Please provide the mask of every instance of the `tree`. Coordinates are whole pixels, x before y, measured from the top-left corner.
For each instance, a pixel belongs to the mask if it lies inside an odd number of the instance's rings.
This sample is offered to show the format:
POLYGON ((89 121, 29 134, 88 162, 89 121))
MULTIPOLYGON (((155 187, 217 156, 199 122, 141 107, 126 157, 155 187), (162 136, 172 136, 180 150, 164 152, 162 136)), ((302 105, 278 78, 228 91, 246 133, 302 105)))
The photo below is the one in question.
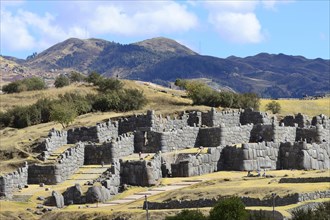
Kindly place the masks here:
POLYGON ((59 88, 70 85, 70 81, 69 78, 64 75, 62 75, 58 76, 55 80, 54 85, 56 88, 59 88))
POLYGON ((244 220, 248 218, 248 213, 245 209, 245 206, 239 197, 231 197, 229 198, 221 199, 210 211, 210 213, 209 220, 220 220, 218 219, 225 220, 244 220))
POLYGON ((85 82, 92 83, 94 85, 98 85, 99 82, 102 81, 103 77, 98 73, 94 71, 92 72, 91 72, 85 80, 87 81, 85 82))
POLYGON ((164 219, 167 220, 205 220, 207 219, 200 210, 182 210, 181 212, 174 216, 168 216, 164 219))
POLYGON ((3 92, 8 93, 17 93, 25 91, 40 90, 46 89, 47 87, 43 79, 42 79, 38 77, 30 77, 32 78, 27 78, 22 80, 18 80, 10 83, 2 87, 3 92))
POLYGON ((63 128, 67 127, 70 123, 72 123, 77 116, 77 111, 72 103, 66 102, 54 102, 51 108, 50 116, 51 120, 57 122, 61 124, 63 128))
POLYGON ((74 71, 71 71, 70 74, 69 78, 71 83, 76 82, 80 82, 84 81, 86 77, 82 74, 78 72, 74 71))
POLYGON ((117 91, 122 89, 123 88, 123 84, 120 80, 111 78, 104 78, 104 79, 97 81, 97 83, 93 85, 97 85, 99 87, 98 90, 103 93, 105 93, 111 91, 117 91))
POLYGON ((274 114, 276 114, 280 112, 281 108, 281 106, 279 102, 273 101, 271 102, 269 102, 266 106, 266 110, 269 111, 270 111, 274 114))

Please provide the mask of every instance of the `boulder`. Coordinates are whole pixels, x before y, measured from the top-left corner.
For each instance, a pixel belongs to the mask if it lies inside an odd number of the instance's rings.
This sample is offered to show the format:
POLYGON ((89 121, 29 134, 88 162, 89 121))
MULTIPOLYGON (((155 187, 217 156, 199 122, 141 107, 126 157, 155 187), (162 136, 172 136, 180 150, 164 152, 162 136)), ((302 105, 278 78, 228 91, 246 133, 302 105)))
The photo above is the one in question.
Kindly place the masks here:
POLYGON ((82 202, 82 190, 80 185, 79 184, 75 184, 74 186, 67 188, 67 190, 63 193, 64 201, 65 205, 72 204, 81 204, 82 202))
POLYGON ((87 189, 89 190, 86 193, 86 201, 87 203, 104 202, 111 198, 110 191, 103 186, 93 186, 87 189))

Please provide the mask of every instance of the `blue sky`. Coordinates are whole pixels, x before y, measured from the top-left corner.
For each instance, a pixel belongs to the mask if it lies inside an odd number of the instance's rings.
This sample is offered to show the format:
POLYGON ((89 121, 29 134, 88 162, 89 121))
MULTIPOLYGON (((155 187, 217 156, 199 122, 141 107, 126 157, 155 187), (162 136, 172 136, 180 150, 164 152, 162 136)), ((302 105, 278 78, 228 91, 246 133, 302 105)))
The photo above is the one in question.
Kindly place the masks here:
POLYGON ((125 44, 160 36, 171 38, 204 55, 209 55, 224 58, 232 55, 242 57, 251 56, 263 52, 277 54, 300 55, 310 58, 319 58, 329 59, 330 55, 329 36, 330 4, 328 0, 262 0, 254 1, 250 0, 240 1, 229 0, 197 1, 192 0, 184 1, 84 1, 65 1, 1 0, 1 54, 23 58, 35 52, 40 52, 57 43, 72 37, 83 38, 100 38, 125 44))

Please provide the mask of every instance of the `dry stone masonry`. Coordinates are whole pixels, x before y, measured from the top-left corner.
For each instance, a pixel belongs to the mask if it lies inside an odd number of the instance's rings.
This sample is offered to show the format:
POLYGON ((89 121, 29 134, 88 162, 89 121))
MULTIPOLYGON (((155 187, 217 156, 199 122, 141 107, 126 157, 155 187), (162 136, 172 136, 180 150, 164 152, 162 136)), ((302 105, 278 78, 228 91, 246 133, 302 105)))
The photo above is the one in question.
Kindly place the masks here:
MULTIPOLYGON (((100 182, 102 186, 91 186, 83 196, 80 186, 75 185, 68 189, 63 198, 65 204, 105 201, 120 191, 120 187, 126 184, 144 186, 156 185, 163 176, 183 177, 194 176, 224 170, 241 170, 284 169, 330 169, 329 135, 330 122, 328 117, 323 115, 316 116, 311 119, 303 115, 289 116, 278 122, 276 118, 266 113, 255 111, 251 109, 218 111, 213 108, 207 112, 190 111, 179 114, 175 117, 156 115, 154 111, 149 111, 145 114, 136 115, 124 118, 113 119, 90 127, 79 127, 64 131, 51 130, 48 137, 37 148, 40 153, 39 159, 44 162, 26 165, 14 172, 0 177, 0 196, 10 198, 13 192, 27 184, 57 184, 63 182, 76 172, 82 165, 91 165, 112 164, 111 168, 91 183, 100 182), (183 149, 208 147, 207 153, 175 153, 183 149), (128 160, 124 158, 134 153, 143 153, 152 154, 147 159, 143 158, 128 160), (53 153, 60 151, 63 146, 65 150, 58 155, 53 153), (67 144, 76 145, 66 149, 67 144)), ((55 192, 52 199, 57 206, 63 207, 61 194, 55 192)))

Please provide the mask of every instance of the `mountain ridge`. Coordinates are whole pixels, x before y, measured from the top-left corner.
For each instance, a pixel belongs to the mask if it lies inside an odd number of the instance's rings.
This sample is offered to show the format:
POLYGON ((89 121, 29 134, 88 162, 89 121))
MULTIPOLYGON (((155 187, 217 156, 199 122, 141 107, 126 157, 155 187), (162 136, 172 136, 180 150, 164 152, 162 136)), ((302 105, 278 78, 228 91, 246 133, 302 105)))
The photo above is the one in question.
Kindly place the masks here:
POLYGON ((78 71, 86 74, 94 70, 105 76, 159 82, 165 84, 178 78, 206 78, 210 79, 221 87, 228 87, 238 92, 254 92, 266 97, 300 97, 305 94, 312 95, 330 92, 330 87, 329 83, 330 61, 321 58, 309 59, 302 56, 294 56, 282 54, 275 54, 261 53, 243 58, 234 56, 223 58, 201 55, 174 40, 162 37, 158 37, 125 45, 100 39, 91 38, 87 39, 70 38, 49 48, 26 61, 13 58, 7 58, 12 62, 17 62, 28 70, 49 76, 55 76, 61 73, 72 71, 78 71))

